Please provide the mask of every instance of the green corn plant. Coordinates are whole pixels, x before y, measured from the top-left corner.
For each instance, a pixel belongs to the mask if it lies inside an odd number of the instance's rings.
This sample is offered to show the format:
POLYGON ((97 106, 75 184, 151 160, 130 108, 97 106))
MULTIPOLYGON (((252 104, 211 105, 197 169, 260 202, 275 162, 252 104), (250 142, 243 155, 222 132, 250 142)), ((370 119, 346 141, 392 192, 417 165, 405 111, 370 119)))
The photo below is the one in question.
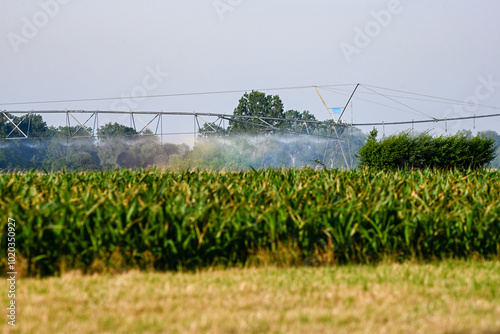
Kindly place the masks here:
MULTIPOLYGON (((401 261, 414 258, 422 259, 463 258, 477 257, 490 258, 500 255, 500 173, 486 170, 465 171, 461 169, 447 170, 352 171, 300 169, 262 169, 247 171, 216 172, 206 171, 166 171, 151 169, 95 172, 42 174, 36 172, 0 174, 0 207, 7 217, 15 218, 18 223, 16 238, 18 255, 25 261, 28 275, 59 275, 63 270, 78 269, 91 272, 100 263, 111 267, 115 258, 120 258, 119 269, 140 268, 162 270, 195 269, 213 265, 240 266, 255 262, 253 256, 262 250, 279 253, 282 247, 294 247, 304 260, 313 258, 318 251, 331 253, 337 263, 372 263, 388 257, 401 261)), ((5 252, 1 252, 0 262, 5 263, 5 252)), ((6 218, 0 224, 4 232, 7 222, 6 218)), ((1 238, 1 246, 5 248, 5 238, 1 238)))

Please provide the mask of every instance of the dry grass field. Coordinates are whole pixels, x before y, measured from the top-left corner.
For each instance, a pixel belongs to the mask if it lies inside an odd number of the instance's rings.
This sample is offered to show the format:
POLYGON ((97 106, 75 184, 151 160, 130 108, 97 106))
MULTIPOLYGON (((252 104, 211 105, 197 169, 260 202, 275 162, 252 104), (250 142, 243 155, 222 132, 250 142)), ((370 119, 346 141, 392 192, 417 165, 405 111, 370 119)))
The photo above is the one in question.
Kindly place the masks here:
MULTIPOLYGON (((402 264, 386 263, 375 266, 349 266, 281 268, 272 267, 239 269, 215 269, 192 273, 161 273, 133 271, 121 274, 97 274, 88 277, 75 272, 45 279, 18 279, 18 304, 17 333, 243 333, 500 333, 500 261, 492 261, 446 261, 427 264, 409 263, 402 264)), ((4 321, 2 333, 15 332, 4 321)), ((7 304, 7 295, 2 293, 0 299, 3 306, 7 304)))

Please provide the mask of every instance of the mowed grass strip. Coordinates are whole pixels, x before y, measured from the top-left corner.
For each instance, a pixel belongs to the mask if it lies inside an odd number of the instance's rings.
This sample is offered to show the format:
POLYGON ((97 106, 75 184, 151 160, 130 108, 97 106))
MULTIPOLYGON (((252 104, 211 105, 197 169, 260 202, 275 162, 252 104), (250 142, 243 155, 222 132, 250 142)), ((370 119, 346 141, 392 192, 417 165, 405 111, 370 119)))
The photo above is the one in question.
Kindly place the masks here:
MULTIPOLYGON (((99 274, 84 276, 75 272, 45 279, 23 279, 19 281, 17 333, 261 333, 500 333, 500 261, 443 261, 429 264, 406 263, 402 264, 385 263, 374 266, 339 266, 315 268, 257 268, 218 270, 206 270, 195 273, 161 273, 133 271, 118 275, 99 274)), ((1 305, 7 304, 6 294, 0 294, 1 305)), ((3 332, 10 332, 6 325, 3 332)))

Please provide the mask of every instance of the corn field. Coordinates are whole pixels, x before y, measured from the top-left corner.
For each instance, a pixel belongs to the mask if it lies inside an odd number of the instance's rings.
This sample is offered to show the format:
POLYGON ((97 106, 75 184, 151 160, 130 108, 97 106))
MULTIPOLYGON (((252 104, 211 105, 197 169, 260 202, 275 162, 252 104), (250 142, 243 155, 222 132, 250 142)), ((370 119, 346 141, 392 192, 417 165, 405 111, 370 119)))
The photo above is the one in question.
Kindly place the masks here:
MULTIPOLYGON (((188 171, 164 171, 152 169, 97 172, 40 174, 36 172, 5 174, 0 175, 0 208, 3 213, 2 232, 6 232, 8 217, 16 220, 16 257, 24 263, 26 274, 39 276, 56 275, 65 270, 80 269, 87 272, 101 266, 163 270, 195 269, 214 265, 229 266, 244 266, 254 262, 259 251, 278 252, 284 247, 295 250, 304 263, 315 263, 326 256, 334 263, 372 263, 388 258, 398 261, 411 259, 426 260, 449 258, 491 258, 500 256, 500 173, 489 171, 411 171, 385 172, 294 169, 268 169, 234 172, 188 171)), ((6 236, 1 239, 2 249, 6 249, 6 236)), ((7 260, 2 250, 0 260, 5 264, 7 260)))

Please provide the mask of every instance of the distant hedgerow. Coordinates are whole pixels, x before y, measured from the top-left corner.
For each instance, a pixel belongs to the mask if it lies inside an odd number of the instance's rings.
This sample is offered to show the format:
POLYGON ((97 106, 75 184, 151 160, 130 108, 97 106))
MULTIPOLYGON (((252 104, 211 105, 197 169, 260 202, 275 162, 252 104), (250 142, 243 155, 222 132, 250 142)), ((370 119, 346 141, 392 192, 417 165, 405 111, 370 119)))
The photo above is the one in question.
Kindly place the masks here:
POLYGON ((358 156, 360 160, 359 167, 365 167, 382 170, 392 170, 408 168, 414 168, 423 169, 427 168, 446 169, 454 168, 463 169, 474 169, 483 168, 495 158, 495 141, 480 134, 473 137, 463 132, 452 136, 445 136, 433 137, 426 132, 414 135, 406 131, 381 140, 376 139, 378 131, 372 130, 366 143, 360 150, 358 156))

